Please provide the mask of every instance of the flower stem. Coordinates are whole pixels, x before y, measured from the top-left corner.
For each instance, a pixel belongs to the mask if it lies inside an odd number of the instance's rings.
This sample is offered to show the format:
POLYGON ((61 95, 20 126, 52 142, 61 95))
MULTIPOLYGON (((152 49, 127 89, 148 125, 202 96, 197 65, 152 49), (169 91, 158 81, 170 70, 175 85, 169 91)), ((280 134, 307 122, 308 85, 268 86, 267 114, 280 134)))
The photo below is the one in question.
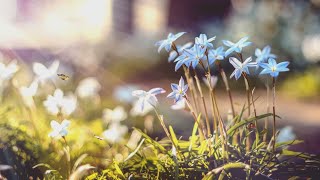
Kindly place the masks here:
POLYGON ((209 119, 207 109, 206 103, 204 98, 202 90, 199 79, 197 76, 197 74, 195 77, 198 89, 203 103, 205 113, 206 123, 207 133, 209 137, 211 134, 209 119))
POLYGON ((178 148, 174 142, 166 126, 165 125, 163 118, 157 111, 155 107, 153 107, 154 110, 159 121, 165 132, 165 133, 171 142, 173 146, 174 146, 178 153, 181 159, 183 157, 178 148))
POLYGON ((237 116, 236 115, 234 107, 233 100, 230 87, 229 86, 228 79, 225 72, 222 67, 220 63, 221 62, 216 61, 217 66, 218 64, 218 69, 220 73, 222 78, 225 85, 226 90, 228 94, 231 107, 233 117, 237 116))
POLYGON ((187 105, 190 110, 191 113, 195 121, 195 123, 198 123, 198 127, 199 135, 201 140, 202 140, 206 139, 206 135, 205 131, 206 132, 204 127, 202 123, 201 122, 201 121, 198 122, 197 119, 197 117, 191 104, 190 103, 189 99, 185 96, 184 96, 187 105))
POLYGON ((275 89, 275 77, 272 78, 273 82, 273 152, 275 152, 275 148, 276 136, 276 123, 275 108, 275 98, 276 94, 275 89))
MULTIPOLYGON (((255 146, 257 147, 259 143, 260 140, 259 133, 258 123, 256 119, 255 121, 255 133, 256 131, 255 136, 256 136, 255 139, 256 137, 255 143, 256 141, 255 146)), ((251 92, 251 99, 254 112, 255 118, 257 117, 256 107, 255 107, 254 92, 255 88, 253 88, 253 90, 251 92)))
MULTIPOLYGON (((250 103, 251 105, 250 98, 250 88, 249 83, 247 77, 245 73, 242 73, 244 79, 246 90, 247 95, 248 111, 248 118, 249 118, 251 113, 250 108, 250 103)), ((246 151, 248 152, 250 151, 251 143, 252 139, 250 133, 247 135, 246 144, 246 151)))
MULTIPOLYGON (((271 112, 270 111, 270 101, 269 103, 270 99, 270 87, 268 81, 268 77, 267 79, 266 85, 267 91, 267 113, 271 112)), ((264 124, 264 128, 266 131, 265 135, 264 133, 263 141, 266 142, 267 142, 268 127, 269 117, 269 116, 265 119, 264 124)))

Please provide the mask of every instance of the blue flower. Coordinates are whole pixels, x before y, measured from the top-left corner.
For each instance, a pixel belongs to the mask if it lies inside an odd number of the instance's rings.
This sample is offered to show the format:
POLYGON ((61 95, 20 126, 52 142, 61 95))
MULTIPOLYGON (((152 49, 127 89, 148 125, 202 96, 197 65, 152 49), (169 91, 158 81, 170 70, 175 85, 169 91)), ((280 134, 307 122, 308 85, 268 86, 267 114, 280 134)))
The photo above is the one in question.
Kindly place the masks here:
POLYGON ((164 89, 160 88, 153 88, 147 92, 143 90, 136 90, 132 92, 132 95, 139 98, 137 104, 141 109, 139 110, 143 111, 147 103, 153 106, 154 108, 157 105, 158 101, 156 97, 156 95, 161 94, 167 92, 164 89))
POLYGON ((234 75, 237 81, 240 77, 242 73, 250 74, 249 73, 249 69, 247 68, 251 66, 250 61, 251 63, 252 59, 251 57, 247 58, 242 64, 237 58, 231 57, 230 56, 229 61, 233 66, 235 69, 231 75, 230 76, 231 79, 234 75))
POLYGON ((192 49, 185 49, 184 52, 185 57, 184 59, 184 63, 188 65, 192 65, 193 68, 197 68, 196 67, 203 58, 205 58, 205 53, 206 49, 205 48, 201 48, 199 45, 195 44, 192 49))
POLYGON ((277 77, 279 74, 279 72, 285 72, 290 70, 286 67, 289 65, 289 62, 287 61, 282 62, 278 64, 277 63, 275 60, 276 59, 269 58, 268 63, 260 63, 260 65, 263 69, 264 68, 260 73, 261 74, 269 74, 273 77, 277 77))
MULTIPOLYGON (((184 49, 190 48, 192 45, 192 43, 190 42, 182 46, 177 46, 177 50, 179 53, 180 56, 182 54, 184 49)), ((173 60, 178 57, 178 53, 176 51, 172 51, 169 53, 168 62, 174 61, 173 60)))
POLYGON ((184 34, 185 34, 185 32, 181 32, 176 34, 175 35, 171 33, 170 32, 167 38, 168 39, 161 40, 159 41, 154 45, 159 46, 158 51, 159 53, 164 47, 166 51, 169 52, 171 50, 173 42, 175 41, 184 34))
POLYGON ((173 61, 176 62, 175 69, 176 72, 182 65, 184 65, 188 67, 191 65, 191 61, 189 61, 189 57, 186 52, 187 51, 183 51, 181 55, 173 61))
POLYGON ((183 99, 184 96, 186 96, 186 93, 188 89, 188 85, 187 84, 185 85, 184 79, 181 77, 179 81, 179 84, 176 84, 172 83, 171 86, 173 92, 172 92, 166 97, 171 98, 172 98, 175 100, 175 104, 176 103, 183 99))
POLYGON ((247 42, 247 40, 250 38, 248 36, 241 38, 237 43, 233 43, 233 42, 226 40, 221 41, 227 46, 230 47, 225 53, 225 56, 227 56, 233 52, 241 53, 242 49, 243 48, 252 44, 251 42, 247 42))
POLYGON ((256 62, 259 64, 265 62, 270 58, 271 58, 275 59, 276 57, 276 55, 272 54, 271 53, 271 47, 269 46, 265 46, 261 51, 258 47, 255 51, 255 56, 257 57, 256 62))
POLYGON ((209 62, 208 60, 209 65, 213 64, 216 60, 223 60, 224 58, 225 52, 224 54, 224 50, 223 52, 224 48, 222 46, 216 49, 213 49, 209 50, 208 56, 209 58, 209 62))
POLYGON ((216 37, 215 36, 209 39, 206 38, 208 37, 204 34, 200 34, 198 38, 197 36, 195 39, 195 44, 199 45, 203 48, 205 49, 209 48, 207 49, 213 48, 213 44, 211 43, 214 39, 215 40, 216 37))

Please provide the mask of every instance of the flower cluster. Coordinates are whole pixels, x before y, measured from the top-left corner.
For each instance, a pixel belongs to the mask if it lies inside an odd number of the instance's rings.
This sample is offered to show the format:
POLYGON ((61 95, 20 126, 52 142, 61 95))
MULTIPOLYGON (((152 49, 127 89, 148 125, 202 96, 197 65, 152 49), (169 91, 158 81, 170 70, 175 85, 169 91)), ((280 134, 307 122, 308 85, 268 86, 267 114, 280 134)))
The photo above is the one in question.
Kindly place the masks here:
POLYGON ((288 71, 287 67, 289 63, 287 62, 280 63, 276 65, 275 59, 277 56, 271 53, 271 47, 269 46, 264 47, 262 50, 258 48, 255 50, 255 54, 256 58, 254 63, 252 57, 249 57, 244 60, 242 58, 242 52, 245 47, 252 45, 252 42, 248 42, 249 38, 248 36, 242 38, 238 41, 234 43, 228 40, 223 40, 222 43, 228 48, 225 52, 223 46, 217 47, 215 50, 213 43, 212 43, 215 39, 215 37, 208 39, 205 34, 201 34, 195 38, 193 47, 190 42, 182 46, 175 44, 175 41, 185 33, 178 33, 174 35, 170 33, 167 39, 157 42, 156 45, 159 46, 159 52, 164 46, 167 51, 170 51, 169 61, 172 61, 176 63, 175 69, 176 71, 183 66, 187 68, 195 68, 200 64, 203 68, 207 65, 208 66, 214 65, 217 60, 223 60, 234 53, 240 57, 238 58, 231 56, 229 59, 230 64, 235 68, 234 72, 231 74, 230 78, 234 77, 238 80, 243 73, 249 75, 250 73, 249 67, 255 67, 255 71, 259 71, 260 74, 269 74, 273 77, 277 77, 280 72, 288 71), (262 71, 260 70, 262 67, 262 71))

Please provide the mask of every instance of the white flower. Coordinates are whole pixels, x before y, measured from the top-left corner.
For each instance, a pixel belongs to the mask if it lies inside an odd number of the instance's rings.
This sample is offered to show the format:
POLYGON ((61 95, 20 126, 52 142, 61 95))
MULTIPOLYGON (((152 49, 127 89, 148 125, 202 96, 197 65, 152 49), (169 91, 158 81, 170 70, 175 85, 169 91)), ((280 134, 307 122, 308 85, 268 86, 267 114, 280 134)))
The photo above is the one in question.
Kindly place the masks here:
POLYGON ((60 125, 57 121, 53 120, 52 120, 50 124, 52 129, 53 129, 53 131, 49 133, 49 137, 54 137, 52 138, 59 137, 63 137, 67 135, 68 133, 67 128, 69 127, 70 123, 70 121, 65 119, 65 121, 64 119, 60 125))
POLYGON ((15 61, 11 61, 8 65, 3 64, 5 63, 0 62, 0 78, 3 80, 7 80, 11 78, 19 69, 19 66, 17 65, 17 61, 13 60, 15 61))
POLYGON ((103 136, 104 136, 106 140, 112 143, 114 143, 118 142, 122 140, 124 135, 126 134, 128 130, 127 126, 122 125, 118 123, 114 123, 112 124, 111 124, 107 130, 103 132, 103 136))
POLYGON ((148 103, 145 104, 143 110, 141 110, 141 102, 138 100, 134 102, 133 105, 132 110, 131 108, 130 114, 133 116, 143 116, 150 112, 153 108, 153 106, 148 103))
POLYGON ((54 115, 56 115, 60 112, 64 114, 65 115, 69 115, 76 109, 77 101, 76 97, 73 95, 64 96, 63 93, 63 91, 59 89, 56 89, 53 95, 49 95, 44 103, 44 106, 47 108, 48 112, 54 115))
POLYGON ((242 73, 250 74, 249 71, 248 67, 253 66, 255 66, 251 63, 249 63, 253 60, 252 59, 251 57, 248 57, 243 63, 238 60, 237 58, 231 57, 230 56, 229 61, 233 66, 235 69, 231 75, 230 76, 231 79, 233 76, 236 78, 237 81, 239 79, 242 73))
POLYGON ((140 106, 140 111, 143 112, 145 107, 149 104, 150 105, 154 107, 157 105, 158 101, 156 97, 156 95, 161 94, 167 92, 164 89, 160 88, 153 88, 147 92, 143 90, 136 90, 132 92, 132 95, 139 98, 135 105, 140 106))
POLYGON ((35 80, 29 85, 31 86, 27 87, 23 86, 19 88, 19 90, 25 104, 30 107, 34 105, 33 97, 36 95, 38 88, 38 82, 39 81, 35 80))
POLYGON ((50 79, 51 79, 56 76, 57 76, 57 71, 59 67, 60 62, 57 60, 55 60, 48 69, 47 67, 46 67, 42 64, 37 62, 33 64, 33 70, 39 80, 43 82, 44 81, 50 79))
POLYGON ((103 112, 103 119, 108 123, 119 123, 121 121, 125 120, 127 118, 127 114, 122 106, 117 106, 117 107, 112 110, 113 109, 108 109, 106 108, 103 112))
POLYGON ((36 80, 34 80, 30 85, 29 87, 23 86, 19 88, 21 89, 19 89, 22 96, 25 97, 31 97, 35 96, 36 93, 38 89, 38 81, 36 80))
POLYGON ((89 77, 80 81, 76 91, 77 95, 81 98, 85 98, 98 96, 98 92, 101 90, 101 86, 97 79, 93 77, 89 77))

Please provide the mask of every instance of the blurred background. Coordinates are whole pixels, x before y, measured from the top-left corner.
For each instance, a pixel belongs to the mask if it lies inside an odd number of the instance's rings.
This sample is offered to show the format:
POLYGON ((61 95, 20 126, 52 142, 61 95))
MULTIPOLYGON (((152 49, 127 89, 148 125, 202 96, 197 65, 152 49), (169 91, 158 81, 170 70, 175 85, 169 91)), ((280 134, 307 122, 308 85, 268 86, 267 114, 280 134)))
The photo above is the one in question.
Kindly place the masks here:
MULTIPOLYGON (((0 51, 4 59, 15 59, 24 67, 31 67, 33 62, 40 62, 48 66, 56 59, 60 60, 60 66, 58 72, 70 76, 70 80, 59 84, 59 88, 70 91, 75 91, 77 84, 86 77, 95 77, 101 85, 100 93, 102 108, 112 108, 119 104, 125 104, 131 101, 129 90, 141 88, 146 90, 155 87, 162 87, 169 92, 171 82, 177 82, 183 72, 174 73, 174 64, 168 64, 168 54, 163 51, 159 54, 154 44, 161 39, 165 39, 169 32, 177 33, 183 31, 188 32, 177 42, 182 44, 193 41, 201 33, 205 33, 209 37, 218 36, 213 43, 215 47, 222 45, 221 40, 227 39, 234 42, 244 36, 249 36, 253 45, 245 49, 245 57, 254 56, 255 48, 262 48, 267 45, 272 46, 272 52, 277 55, 279 60, 290 60, 290 72, 286 74, 281 74, 277 86, 278 94, 277 98, 278 114, 283 118, 278 121, 279 127, 290 126, 298 139, 305 139, 305 144, 299 148, 312 153, 320 153, 319 147, 320 107, 320 0, 192 0, 67 0, 0 0, 0 51)), ((189 135, 193 122, 190 116, 182 111, 173 111, 169 109, 173 102, 162 97, 160 101, 160 109, 165 116, 167 124, 171 124, 182 135, 189 135)), ((263 79, 254 79, 253 83, 256 89, 258 111, 262 113, 266 111, 266 93, 263 79)), ((238 112, 245 101, 245 89, 242 81, 237 82, 232 79, 231 86, 235 99, 238 112)), ((217 88, 219 93, 218 102, 222 108, 223 116, 227 118, 229 105, 222 81, 218 80, 217 88)), ((88 110, 89 114, 82 118, 89 120, 101 117, 101 111, 95 110, 88 110)), ((142 122, 143 117, 135 121, 126 121, 129 128, 142 122)), ((228 63, 223 64, 228 76, 232 71, 232 67, 228 63)), ((20 82, 30 81, 30 77, 20 75, 20 82)), ((147 122, 156 123, 151 117, 147 115, 147 122)), ((163 133, 154 131, 154 136, 158 136, 163 133)), ((214 74, 219 75, 215 69, 214 74)))

